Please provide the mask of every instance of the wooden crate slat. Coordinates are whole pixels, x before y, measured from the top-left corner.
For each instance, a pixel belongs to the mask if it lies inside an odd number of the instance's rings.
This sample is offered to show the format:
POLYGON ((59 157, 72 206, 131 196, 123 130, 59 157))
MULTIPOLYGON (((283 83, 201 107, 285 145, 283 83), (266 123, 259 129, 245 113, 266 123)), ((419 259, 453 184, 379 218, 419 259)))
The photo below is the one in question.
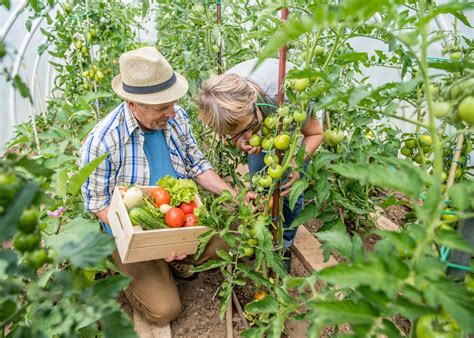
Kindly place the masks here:
POLYGON ((201 226, 196 226, 192 227, 184 228, 179 228, 179 232, 174 229, 168 229, 148 230, 134 233, 132 241, 130 245, 131 249, 136 249, 144 247, 160 245, 165 245, 171 243, 184 243, 191 242, 195 241, 198 236, 204 233, 209 230, 207 227, 201 226))
POLYGON ((156 259, 155 257, 160 257, 165 258, 169 256, 173 252, 177 255, 184 254, 191 255, 195 253, 198 246, 200 242, 195 240, 194 242, 174 243, 164 245, 143 247, 137 248, 130 248, 127 255, 125 263, 131 263, 152 260, 156 259))

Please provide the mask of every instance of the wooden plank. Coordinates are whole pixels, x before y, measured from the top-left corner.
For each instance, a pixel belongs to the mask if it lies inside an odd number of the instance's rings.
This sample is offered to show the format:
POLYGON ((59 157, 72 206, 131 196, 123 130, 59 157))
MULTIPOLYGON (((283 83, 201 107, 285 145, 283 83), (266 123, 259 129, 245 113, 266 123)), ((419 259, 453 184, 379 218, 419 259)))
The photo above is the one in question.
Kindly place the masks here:
POLYGON ((191 255, 195 253, 200 242, 198 241, 192 241, 194 242, 174 243, 164 245, 154 246, 135 248, 131 248, 128 252, 127 256, 121 261, 124 263, 131 263, 165 258, 169 256, 173 253, 178 255, 183 254, 191 255))
POLYGON ((134 311, 133 314, 134 329, 137 334, 140 338, 172 338, 171 332, 171 328, 169 324, 160 327, 151 323, 146 320, 136 311, 134 311))
POLYGON ((310 271, 319 271, 325 268, 338 264, 335 258, 331 255, 327 262, 323 262, 323 251, 321 248, 321 243, 303 226, 299 226, 296 235, 292 249, 298 258, 306 268, 310 271))
POLYGON ((209 227, 199 226, 190 227, 171 229, 173 228, 165 229, 147 230, 143 230, 139 232, 134 233, 130 247, 132 249, 151 246, 156 246, 174 243, 191 242, 196 241, 199 236, 209 230, 209 227))
POLYGON ((400 227, 382 214, 383 210, 379 207, 376 207, 376 212, 369 215, 369 217, 375 220, 376 227, 381 230, 389 231, 398 232, 400 231, 400 227))

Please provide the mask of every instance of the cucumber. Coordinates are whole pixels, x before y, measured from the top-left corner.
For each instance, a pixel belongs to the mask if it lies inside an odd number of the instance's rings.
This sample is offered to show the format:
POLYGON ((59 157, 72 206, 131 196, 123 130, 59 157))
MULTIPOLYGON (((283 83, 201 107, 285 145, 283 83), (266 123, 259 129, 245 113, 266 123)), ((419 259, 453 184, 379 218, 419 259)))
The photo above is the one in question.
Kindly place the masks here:
POLYGON ((131 221, 134 226, 141 226, 142 228, 147 230, 161 228, 166 228, 164 221, 164 219, 160 219, 157 214, 152 212, 146 207, 141 206, 137 206, 132 208, 129 212, 129 216, 131 221))

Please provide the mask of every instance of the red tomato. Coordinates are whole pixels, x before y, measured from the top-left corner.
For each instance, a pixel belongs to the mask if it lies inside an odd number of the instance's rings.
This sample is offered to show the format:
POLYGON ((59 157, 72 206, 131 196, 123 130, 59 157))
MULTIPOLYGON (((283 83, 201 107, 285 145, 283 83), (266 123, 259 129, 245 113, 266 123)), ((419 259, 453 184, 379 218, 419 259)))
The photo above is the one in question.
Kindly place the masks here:
POLYGON ((179 207, 186 215, 194 213, 194 210, 197 206, 195 202, 193 201, 192 201, 188 203, 185 202, 181 203, 179 207))
POLYGON ((165 223, 171 228, 175 228, 183 226, 185 222, 185 215, 183 211, 180 209, 176 207, 172 208, 166 213, 165 218, 165 223))
POLYGON ((163 204, 169 204, 170 202, 170 196, 168 192, 164 189, 160 187, 157 187, 150 190, 149 194, 151 198, 155 201, 155 206, 159 207, 163 204))
POLYGON ((194 214, 190 213, 190 214, 185 215, 185 220, 184 227, 188 227, 193 226, 197 224, 198 220, 197 216, 194 214))

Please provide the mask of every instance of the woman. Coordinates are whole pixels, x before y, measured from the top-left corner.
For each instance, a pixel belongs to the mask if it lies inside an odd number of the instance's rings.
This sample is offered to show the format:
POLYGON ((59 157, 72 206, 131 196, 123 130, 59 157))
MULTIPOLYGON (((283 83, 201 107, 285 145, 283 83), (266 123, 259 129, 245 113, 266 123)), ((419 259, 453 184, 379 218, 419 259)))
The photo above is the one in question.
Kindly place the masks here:
MULTIPOLYGON (((249 174, 253 175, 264 168, 264 154, 259 147, 253 147, 249 144, 249 140, 252 135, 260 131, 264 119, 271 114, 276 113, 276 103, 278 92, 278 59, 266 59, 254 70, 257 59, 253 59, 241 63, 235 66, 222 75, 212 77, 203 84, 199 97, 200 119, 220 136, 229 137, 238 148, 248 153, 249 174)), ((302 125, 301 130, 303 137, 302 141, 308 154, 312 155, 323 140, 323 133, 319 120, 310 116, 302 125)), ((290 210, 287 197, 293 184, 299 177, 299 172, 289 174, 289 180, 281 187, 282 195, 286 196, 284 200, 284 227, 288 228, 303 208, 303 194, 299 198, 293 211, 290 210)), ((290 248, 296 233, 296 229, 284 231, 284 241, 283 245, 285 249, 290 248)), ((296 66, 288 62, 286 66, 287 71, 296 66)), ((290 251, 286 250, 288 258, 290 251)))

